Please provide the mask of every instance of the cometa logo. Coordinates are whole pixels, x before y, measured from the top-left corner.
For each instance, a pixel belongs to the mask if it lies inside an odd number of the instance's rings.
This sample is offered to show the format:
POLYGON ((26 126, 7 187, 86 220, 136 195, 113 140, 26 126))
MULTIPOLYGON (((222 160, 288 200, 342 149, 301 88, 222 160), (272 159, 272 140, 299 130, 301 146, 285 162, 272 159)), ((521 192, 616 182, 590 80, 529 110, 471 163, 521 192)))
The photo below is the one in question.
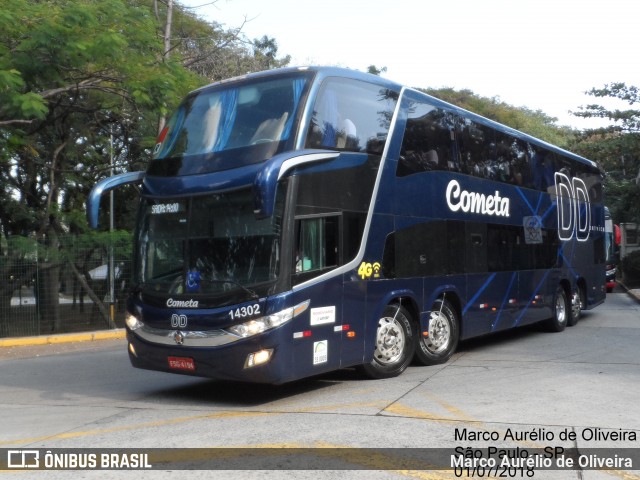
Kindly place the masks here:
POLYGON ((169 298, 166 303, 167 307, 174 308, 198 308, 199 302, 196 300, 191 299, 187 300, 176 300, 169 298))
POLYGON ((452 179, 448 185, 446 191, 446 198, 447 204, 451 211, 456 212, 460 210, 465 213, 474 213, 484 215, 510 217, 510 203, 508 197, 502 197, 497 189, 494 195, 487 195, 462 189, 458 181, 452 179))

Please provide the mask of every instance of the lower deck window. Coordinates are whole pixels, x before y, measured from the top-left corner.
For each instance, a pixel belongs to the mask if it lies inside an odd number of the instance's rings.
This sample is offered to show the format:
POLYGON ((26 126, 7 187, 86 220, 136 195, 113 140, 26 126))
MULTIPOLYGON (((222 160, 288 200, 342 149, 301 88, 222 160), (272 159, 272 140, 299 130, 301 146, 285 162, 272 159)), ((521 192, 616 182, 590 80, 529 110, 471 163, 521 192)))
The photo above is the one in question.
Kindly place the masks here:
POLYGON ((339 250, 338 246, 339 240, 339 216, 333 216, 331 217, 308 218, 297 220, 297 226, 298 236, 296 258, 296 273, 320 270, 330 267, 334 267, 338 265, 339 250))
POLYGON ((438 275, 544 269, 551 268, 558 265, 560 243, 554 230, 541 229, 539 242, 534 243, 528 242, 525 236, 523 227, 505 225, 443 220, 421 223, 396 231, 386 238, 383 260, 383 270, 386 277, 417 277, 438 275))

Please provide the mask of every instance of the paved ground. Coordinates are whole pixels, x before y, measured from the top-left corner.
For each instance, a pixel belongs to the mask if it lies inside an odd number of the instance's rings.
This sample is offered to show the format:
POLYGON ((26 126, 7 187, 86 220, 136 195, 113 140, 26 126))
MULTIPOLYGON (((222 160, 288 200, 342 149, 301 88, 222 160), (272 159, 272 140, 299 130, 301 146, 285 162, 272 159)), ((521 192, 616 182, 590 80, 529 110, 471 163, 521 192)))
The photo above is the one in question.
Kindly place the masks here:
MULTIPOLYGON (((126 336, 124 328, 119 330, 74 333, 70 334, 7 338, 0 338, 0 358, 20 358, 72 351, 80 349, 98 349, 107 347, 115 342, 120 344, 126 336), (90 346, 84 345, 88 342, 93 342, 90 346)), ((640 288, 629 288, 619 283, 614 292, 626 292, 633 298, 640 303, 640 288)))
MULTIPOLYGON (((449 448, 459 445, 481 447, 487 442, 456 438, 456 431, 466 430, 497 435, 496 445, 532 447, 532 442, 506 439, 506 431, 522 434, 542 430, 555 433, 553 440, 535 445, 591 447, 637 448, 637 440, 604 442, 583 436, 583 432, 640 432, 640 371, 637 352, 640 336, 640 305, 624 293, 613 293, 604 305, 586 313, 577 326, 552 334, 535 326, 465 342, 448 364, 431 367, 410 366, 401 377, 379 381, 365 381, 350 369, 277 387, 245 385, 132 369, 127 356, 125 340, 120 337, 87 342, 75 337, 37 339, 67 343, 3 346, 0 373, 0 446, 15 449, 49 449, 160 448, 183 449, 208 447, 265 448, 275 457, 292 448, 315 447, 311 461, 324 462, 329 454, 332 460, 355 465, 365 471, 288 471, 262 470, 235 472, 181 470, 175 463, 175 449, 170 457, 153 460, 168 466, 148 474, 161 478, 289 479, 454 479, 454 471, 387 471, 370 449, 385 445, 384 459, 395 459, 406 447, 449 448), (562 432, 576 432, 578 437, 572 444, 559 438, 562 432), (362 448, 346 459, 339 455, 344 447, 362 448)), ((536 471, 534 478, 542 480, 588 480, 620 478, 640 480, 640 471, 617 470, 536 471)), ((27 473, 17 478, 101 478, 138 478, 130 472, 50 472, 27 473)))

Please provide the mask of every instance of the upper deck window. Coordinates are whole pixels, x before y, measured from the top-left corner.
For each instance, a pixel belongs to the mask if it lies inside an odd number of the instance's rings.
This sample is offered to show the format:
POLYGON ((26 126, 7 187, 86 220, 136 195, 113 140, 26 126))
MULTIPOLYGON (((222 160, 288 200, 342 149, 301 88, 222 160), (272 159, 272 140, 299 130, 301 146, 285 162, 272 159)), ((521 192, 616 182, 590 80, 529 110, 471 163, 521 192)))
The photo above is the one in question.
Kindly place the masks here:
POLYGON ((401 177, 433 171, 450 171, 555 194, 555 172, 564 174, 569 178, 578 178, 582 180, 589 192, 589 201, 602 202, 602 186, 600 173, 597 169, 551 149, 536 145, 498 128, 489 126, 433 104, 428 100, 408 98, 406 105, 407 119, 396 174, 401 177))
POLYGON ((291 147, 296 127, 296 118, 309 77, 306 73, 295 75, 267 77, 252 82, 222 84, 216 87, 201 90, 187 97, 167 123, 158 139, 148 171, 153 175, 184 175, 222 170, 264 161, 274 155, 291 147))
POLYGON ((329 77, 323 84, 314 105, 312 118, 309 126, 306 143, 306 147, 311 148, 334 149, 381 154, 385 144, 399 93, 380 86, 357 80, 329 77))

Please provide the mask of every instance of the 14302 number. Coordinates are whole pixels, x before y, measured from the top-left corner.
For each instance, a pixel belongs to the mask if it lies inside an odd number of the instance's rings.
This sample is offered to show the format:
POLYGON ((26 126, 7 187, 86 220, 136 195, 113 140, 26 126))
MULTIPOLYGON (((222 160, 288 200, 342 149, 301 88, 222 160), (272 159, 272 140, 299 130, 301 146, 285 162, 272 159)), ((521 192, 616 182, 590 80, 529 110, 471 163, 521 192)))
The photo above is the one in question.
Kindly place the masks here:
POLYGON ((260 305, 258 304, 248 306, 240 307, 234 310, 229 310, 229 314, 232 320, 240 318, 243 318, 251 316, 260 314, 260 305))

